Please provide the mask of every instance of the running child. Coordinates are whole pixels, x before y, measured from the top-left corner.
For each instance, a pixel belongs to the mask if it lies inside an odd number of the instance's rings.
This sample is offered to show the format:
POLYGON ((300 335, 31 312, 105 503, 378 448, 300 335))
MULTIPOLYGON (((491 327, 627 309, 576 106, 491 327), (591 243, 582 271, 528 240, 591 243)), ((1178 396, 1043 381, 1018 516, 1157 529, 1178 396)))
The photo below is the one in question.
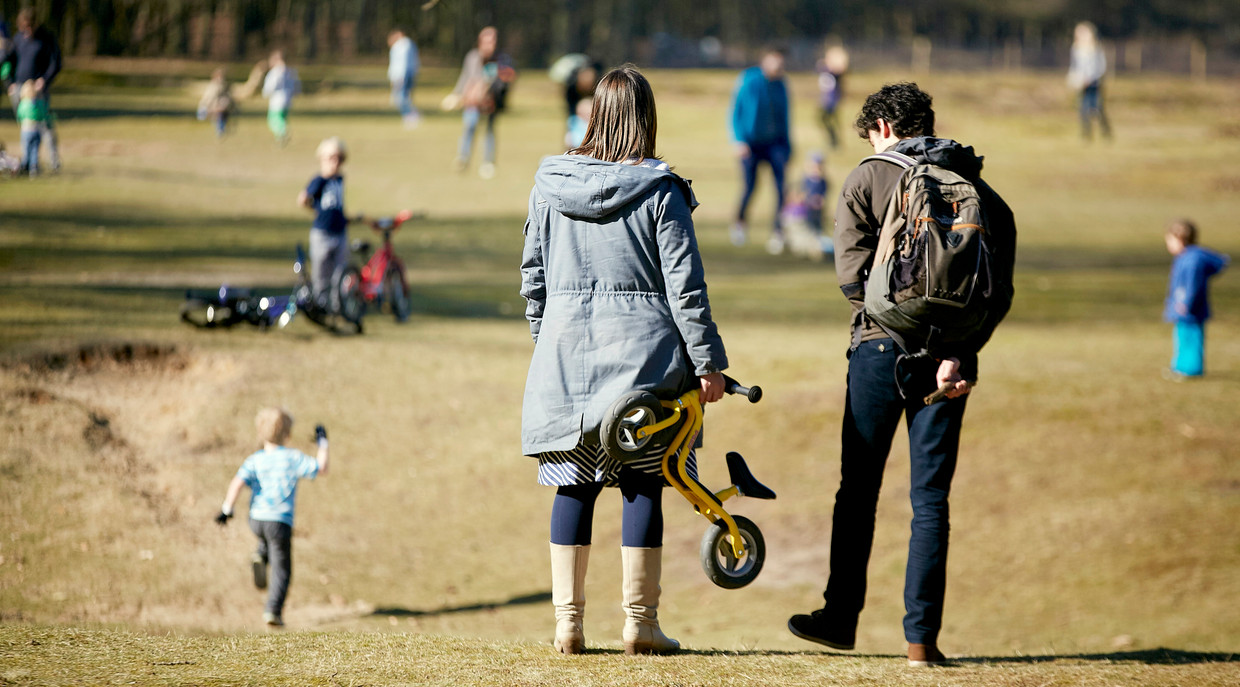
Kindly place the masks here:
POLYGON ((311 479, 327 473, 329 461, 327 434, 323 425, 316 426, 317 455, 315 459, 297 450, 284 447, 294 421, 284 409, 271 407, 260 410, 254 421, 263 448, 246 459, 229 485, 221 510, 214 520, 223 527, 233 515, 233 508, 243 486, 251 488, 249 519, 251 529, 258 538, 258 547, 252 557, 252 569, 255 586, 259 589, 268 587, 268 563, 272 571, 270 590, 263 617, 265 623, 271 626, 283 626, 282 612, 292 572, 291 543, 296 493, 299 479, 311 479))

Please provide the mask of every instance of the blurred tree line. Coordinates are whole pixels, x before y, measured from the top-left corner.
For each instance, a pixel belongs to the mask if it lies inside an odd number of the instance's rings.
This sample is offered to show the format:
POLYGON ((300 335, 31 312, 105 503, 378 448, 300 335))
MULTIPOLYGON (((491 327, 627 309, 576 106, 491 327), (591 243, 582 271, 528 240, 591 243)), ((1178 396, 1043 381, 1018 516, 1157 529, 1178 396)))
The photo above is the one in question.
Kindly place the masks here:
POLYGON ((1121 41, 1190 38, 1196 44, 1234 55, 1240 51, 1240 0, 426 0, 0 0, 0 8, 11 21, 21 5, 33 6, 41 20, 55 32, 67 54, 184 57, 230 60, 256 57, 278 45, 299 60, 343 60, 385 52, 387 31, 397 25, 413 35, 430 60, 454 64, 472 44, 479 28, 492 23, 501 29, 502 48, 523 65, 544 65, 567 52, 586 52, 608 63, 632 59, 644 64, 682 66, 735 64, 748 59, 755 48, 774 41, 812 46, 829 36, 848 44, 898 44, 920 36, 956 49, 981 50, 1017 45, 1032 53, 1066 44, 1076 21, 1093 20, 1106 40, 1121 41))

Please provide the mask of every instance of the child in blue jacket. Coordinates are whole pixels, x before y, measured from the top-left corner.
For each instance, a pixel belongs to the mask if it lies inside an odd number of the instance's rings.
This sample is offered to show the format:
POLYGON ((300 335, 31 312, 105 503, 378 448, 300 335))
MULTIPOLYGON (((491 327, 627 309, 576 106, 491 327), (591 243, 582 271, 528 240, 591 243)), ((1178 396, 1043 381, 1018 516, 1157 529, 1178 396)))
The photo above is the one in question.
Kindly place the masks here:
POLYGON ((1208 300, 1208 279, 1223 270, 1229 264, 1229 257, 1209 250, 1197 245, 1197 229, 1191 221, 1182 219, 1173 222, 1168 226, 1165 236, 1167 250, 1175 257, 1172 264, 1164 315, 1165 320, 1174 324, 1173 351, 1170 373, 1176 378, 1201 376, 1204 372, 1204 325, 1210 316, 1208 300))

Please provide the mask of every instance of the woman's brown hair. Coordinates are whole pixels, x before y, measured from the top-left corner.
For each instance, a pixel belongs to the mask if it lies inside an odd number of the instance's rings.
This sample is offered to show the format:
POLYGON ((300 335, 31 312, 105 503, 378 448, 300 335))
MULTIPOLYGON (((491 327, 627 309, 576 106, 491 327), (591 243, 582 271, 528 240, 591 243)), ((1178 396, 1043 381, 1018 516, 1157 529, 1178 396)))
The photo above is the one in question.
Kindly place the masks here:
POLYGON ((655 151, 657 116, 653 92, 647 80, 633 64, 625 64, 609 72, 601 79, 594 92, 593 107, 583 143, 568 153, 589 156, 603 161, 620 162, 631 159, 657 158, 655 151))

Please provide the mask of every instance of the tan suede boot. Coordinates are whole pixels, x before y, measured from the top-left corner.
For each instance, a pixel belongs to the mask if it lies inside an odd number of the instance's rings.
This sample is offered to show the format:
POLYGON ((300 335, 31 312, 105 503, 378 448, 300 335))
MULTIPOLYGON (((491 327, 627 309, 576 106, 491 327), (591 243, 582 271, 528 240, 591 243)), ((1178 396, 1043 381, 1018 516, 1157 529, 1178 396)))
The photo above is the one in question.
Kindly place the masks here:
POLYGON ((563 654, 582 654, 585 649, 583 625, 585 598, 585 582, 590 546, 568 546, 551 543, 550 548, 552 576, 552 601, 555 609, 556 625, 554 647, 563 654))
POLYGON ((667 654, 677 652, 681 645, 675 640, 667 637, 660 629, 657 617, 657 609, 660 595, 661 561, 662 548, 622 547, 623 583, 623 607, 626 619, 622 634, 626 654, 667 654))

